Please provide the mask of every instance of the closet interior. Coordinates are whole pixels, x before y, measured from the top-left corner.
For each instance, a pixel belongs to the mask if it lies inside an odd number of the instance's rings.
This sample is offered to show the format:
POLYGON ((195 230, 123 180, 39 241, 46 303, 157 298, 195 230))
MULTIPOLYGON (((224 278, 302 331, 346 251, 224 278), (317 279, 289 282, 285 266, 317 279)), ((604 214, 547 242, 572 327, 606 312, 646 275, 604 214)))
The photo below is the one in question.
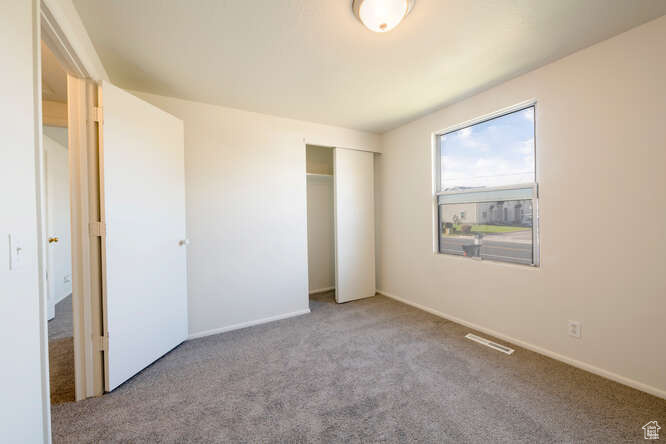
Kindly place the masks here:
POLYGON ((306 145, 307 209, 309 294, 315 294, 335 291, 335 301, 340 303, 375 295, 374 175, 374 153, 365 151, 306 145))

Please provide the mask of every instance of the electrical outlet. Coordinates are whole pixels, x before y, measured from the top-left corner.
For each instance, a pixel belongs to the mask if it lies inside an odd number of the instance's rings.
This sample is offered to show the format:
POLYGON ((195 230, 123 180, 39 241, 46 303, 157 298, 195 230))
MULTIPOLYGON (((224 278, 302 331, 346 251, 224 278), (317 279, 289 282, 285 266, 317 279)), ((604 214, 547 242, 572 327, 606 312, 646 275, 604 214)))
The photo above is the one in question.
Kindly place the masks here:
POLYGON ((578 321, 573 321, 569 320, 568 323, 568 334, 573 337, 581 339, 581 334, 582 326, 580 322, 578 321))

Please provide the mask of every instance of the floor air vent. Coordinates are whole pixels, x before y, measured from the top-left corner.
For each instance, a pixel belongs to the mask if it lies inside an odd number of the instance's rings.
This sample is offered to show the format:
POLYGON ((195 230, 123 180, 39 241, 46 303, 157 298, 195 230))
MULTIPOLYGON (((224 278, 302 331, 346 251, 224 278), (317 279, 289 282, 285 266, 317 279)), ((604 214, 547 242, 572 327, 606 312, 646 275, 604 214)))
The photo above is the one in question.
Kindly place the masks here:
POLYGON ((465 337, 471 340, 504 353, 509 355, 513 353, 515 350, 505 346, 486 339, 470 333, 468 333, 465 337))

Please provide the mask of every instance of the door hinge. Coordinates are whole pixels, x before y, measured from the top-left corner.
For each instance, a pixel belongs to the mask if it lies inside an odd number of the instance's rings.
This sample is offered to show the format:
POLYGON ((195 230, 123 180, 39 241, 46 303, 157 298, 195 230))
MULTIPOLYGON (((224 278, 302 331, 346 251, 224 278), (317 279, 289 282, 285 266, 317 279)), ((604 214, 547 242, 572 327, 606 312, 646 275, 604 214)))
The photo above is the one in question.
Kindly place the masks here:
POLYGON ((94 122, 98 122, 103 125, 103 108, 101 107, 92 107, 90 111, 89 121, 94 122))
POLYGON ((96 221, 98 222, 91 222, 89 225, 89 231, 92 237, 93 236, 101 237, 105 236, 106 232, 106 227, 105 223, 101 221, 96 221))
POLYGON ((97 339, 97 347, 98 351, 108 351, 108 335, 106 336, 98 336, 97 339))

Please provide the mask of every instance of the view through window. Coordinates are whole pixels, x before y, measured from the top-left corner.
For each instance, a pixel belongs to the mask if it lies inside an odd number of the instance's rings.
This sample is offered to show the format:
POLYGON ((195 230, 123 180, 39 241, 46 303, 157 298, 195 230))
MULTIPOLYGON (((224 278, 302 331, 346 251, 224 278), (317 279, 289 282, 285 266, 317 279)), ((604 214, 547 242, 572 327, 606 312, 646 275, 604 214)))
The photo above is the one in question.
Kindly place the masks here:
POLYGON ((537 192, 535 172, 535 107, 530 106, 438 136, 439 172, 439 185, 437 195, 439 210, 438 215, 439 249, 440 253, 532 265, 536 265, 538 256, 535 248, 538 244, 534 230, 537 211, 537 192))

